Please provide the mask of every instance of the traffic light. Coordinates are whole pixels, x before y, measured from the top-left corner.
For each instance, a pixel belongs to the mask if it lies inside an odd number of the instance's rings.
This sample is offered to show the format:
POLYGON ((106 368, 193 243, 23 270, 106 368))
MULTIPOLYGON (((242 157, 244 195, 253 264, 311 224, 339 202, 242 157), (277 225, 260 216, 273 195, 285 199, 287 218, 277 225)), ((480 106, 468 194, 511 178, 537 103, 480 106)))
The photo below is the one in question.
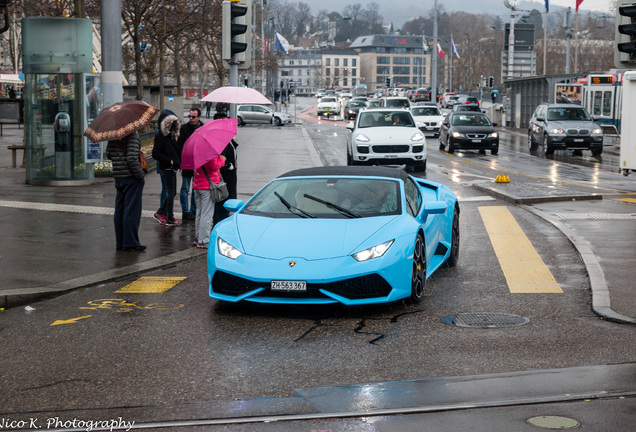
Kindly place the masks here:
POLYGON ((222 6, 222 59, 232 63, 238 63, 242 68, 249 67, 251 62, 251 0, 243 0, 246 2, 232 1, 223 1, 222 6))
POLYGON ((489 76, 488 81, 488 87, 490 88, 494 88, 494 78, 493 76, 489 76))
POLYGON ((387 77, 385 79, 385 85, 386 87, 390 87, 390 79, 391 78, 387 77))
POLYGON ((618 13, 616 17, 615 39, 614 64, 617 68, 629 69, 633 69, 636 64, 636 3, 632 0, 619 0, 617 4, 618 13))
POLYGON ((244 86, 245 88, 249 87, 249 82, 248 78, 244 78, 244 86))

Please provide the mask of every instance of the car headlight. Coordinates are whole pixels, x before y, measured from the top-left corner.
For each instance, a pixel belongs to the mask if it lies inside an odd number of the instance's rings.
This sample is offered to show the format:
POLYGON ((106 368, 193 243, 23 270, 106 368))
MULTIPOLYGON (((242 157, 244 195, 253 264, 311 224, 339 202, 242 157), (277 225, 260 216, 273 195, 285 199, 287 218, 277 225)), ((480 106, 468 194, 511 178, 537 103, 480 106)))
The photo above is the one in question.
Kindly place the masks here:
POLYGON ((443 122, 442 120, 441 120, 437 122, 437 126, 440 127, 441 127, 441 126, 443 122))
POLYGON ((497 132, 493 132, 488 136, 491 138, 496 138, 498 137, 498 133, 497 132))
POLYGON ((550 135, 551 134, 564 134, 564 130, 562 129, 558 129, 554 128, 556 129, 551 129, 548 131, 550 135))
POLYGON ((366 261, 370 259, 378 258, 384 255, 395 240, 391 240, 386 242, 364 250, 359 252, 352 255, 357 261, 361 262, 366 261))
POLYGON ((357 142, 369 142, 370 140, 366 135, 359 133, 361 134, 357 134, 355 138, 357 142))
POLYGON ((231 245, 219 237, 217 242, 218 250, 220 254, 231 259, 236 259, 242 255, 242 253, 231 245))
POLYGON ((599 128, 594 128, 596 129, 593 129, 591 133, 594 134, 601 134, 602 132, 603 131, 599 128))
POLYGON ((456 131, 457 132, 453 132, 452 135, 454 138, 458 138, 462 136, 462 134, 461 133, 456 131))
POLYGON ((424 139, 424 135, 422 133, 418 132, 411 137, 411 141, 420 141, 424 139))

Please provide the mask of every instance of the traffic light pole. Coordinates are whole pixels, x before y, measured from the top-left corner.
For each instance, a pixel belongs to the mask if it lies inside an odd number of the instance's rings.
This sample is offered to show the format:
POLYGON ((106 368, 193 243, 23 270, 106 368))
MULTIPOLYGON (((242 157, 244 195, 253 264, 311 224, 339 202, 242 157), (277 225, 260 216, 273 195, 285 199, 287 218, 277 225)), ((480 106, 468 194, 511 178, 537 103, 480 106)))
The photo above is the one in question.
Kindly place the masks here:
MULTIPOLYGON (((234 87, 238 86, 238 65, 236 62, 232 61, 230 65, 229 73, 230 85, 234 87)), ((237 108, 236 104, 232 103, 230 106, 230 118, 236 118, 237 108)))

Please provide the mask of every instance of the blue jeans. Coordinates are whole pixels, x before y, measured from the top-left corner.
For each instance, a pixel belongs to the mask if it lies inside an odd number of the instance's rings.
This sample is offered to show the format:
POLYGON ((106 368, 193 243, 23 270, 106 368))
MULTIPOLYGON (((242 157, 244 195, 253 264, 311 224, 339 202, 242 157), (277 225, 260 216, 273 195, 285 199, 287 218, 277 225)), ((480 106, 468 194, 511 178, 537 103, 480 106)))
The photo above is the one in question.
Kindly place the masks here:
POLYGON ((162 186, 161 190, 160 199, 160 203, 162 203, 165 199, 167 194, 167 190, 164 178, 161 176, 161 171, 157 164, 157 169, 156 167, 157 174, 159 174, 160 175, 161 185, 162 186))
POLYGON ((190 206, 188 207, 188 200, 190 193, 190 188, 192 183, 193 177, 182 176, 182 185, 180 191, 180 202, 183 214, 188 212, 195 213, 196 211, 196 203, 194 193, 192 195, 190 201, 190 206))
POLYGON ((174 220, 174 215, 173 211, 174 203, 174 199, 176 195, 176 186, 177 182, 176 177, 176 172, 172 170, 161 170, 161 176, 164 180, 166 185, 167 191, 166 198, 162 202, 160 207, 157 212, 159 214, 163 214, 168 221, 174 220))

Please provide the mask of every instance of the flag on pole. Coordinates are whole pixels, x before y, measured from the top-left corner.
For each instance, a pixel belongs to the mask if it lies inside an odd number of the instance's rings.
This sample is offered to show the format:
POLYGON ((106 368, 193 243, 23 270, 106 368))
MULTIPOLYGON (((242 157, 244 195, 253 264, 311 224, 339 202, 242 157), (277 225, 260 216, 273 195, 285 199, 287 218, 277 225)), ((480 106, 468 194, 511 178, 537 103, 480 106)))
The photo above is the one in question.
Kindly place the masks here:
POLYGON ((440 57, 445 58, 445 56, 439 43, 439 41, 436 42, 437 46, 437 52, 440 57))
POLYGON ((275 48, 282 51, 286 54, 288 54, 290 46, 288 42, 282 35, 277 32, 275 34, 275 48))
POLYGON ((576 5, 575 12, 578 12, 579 7, 584 0, 576 0, 576 5))
POLYGON ((545 7, 546 13, 549 12, 549 0, 545 0, 545 7))
POLYGON ((453 39, 451 37, 451 54, 455 53, 454 54, 457 56, 458 60, 460 57, 457 50, 456 46, 453 39))

